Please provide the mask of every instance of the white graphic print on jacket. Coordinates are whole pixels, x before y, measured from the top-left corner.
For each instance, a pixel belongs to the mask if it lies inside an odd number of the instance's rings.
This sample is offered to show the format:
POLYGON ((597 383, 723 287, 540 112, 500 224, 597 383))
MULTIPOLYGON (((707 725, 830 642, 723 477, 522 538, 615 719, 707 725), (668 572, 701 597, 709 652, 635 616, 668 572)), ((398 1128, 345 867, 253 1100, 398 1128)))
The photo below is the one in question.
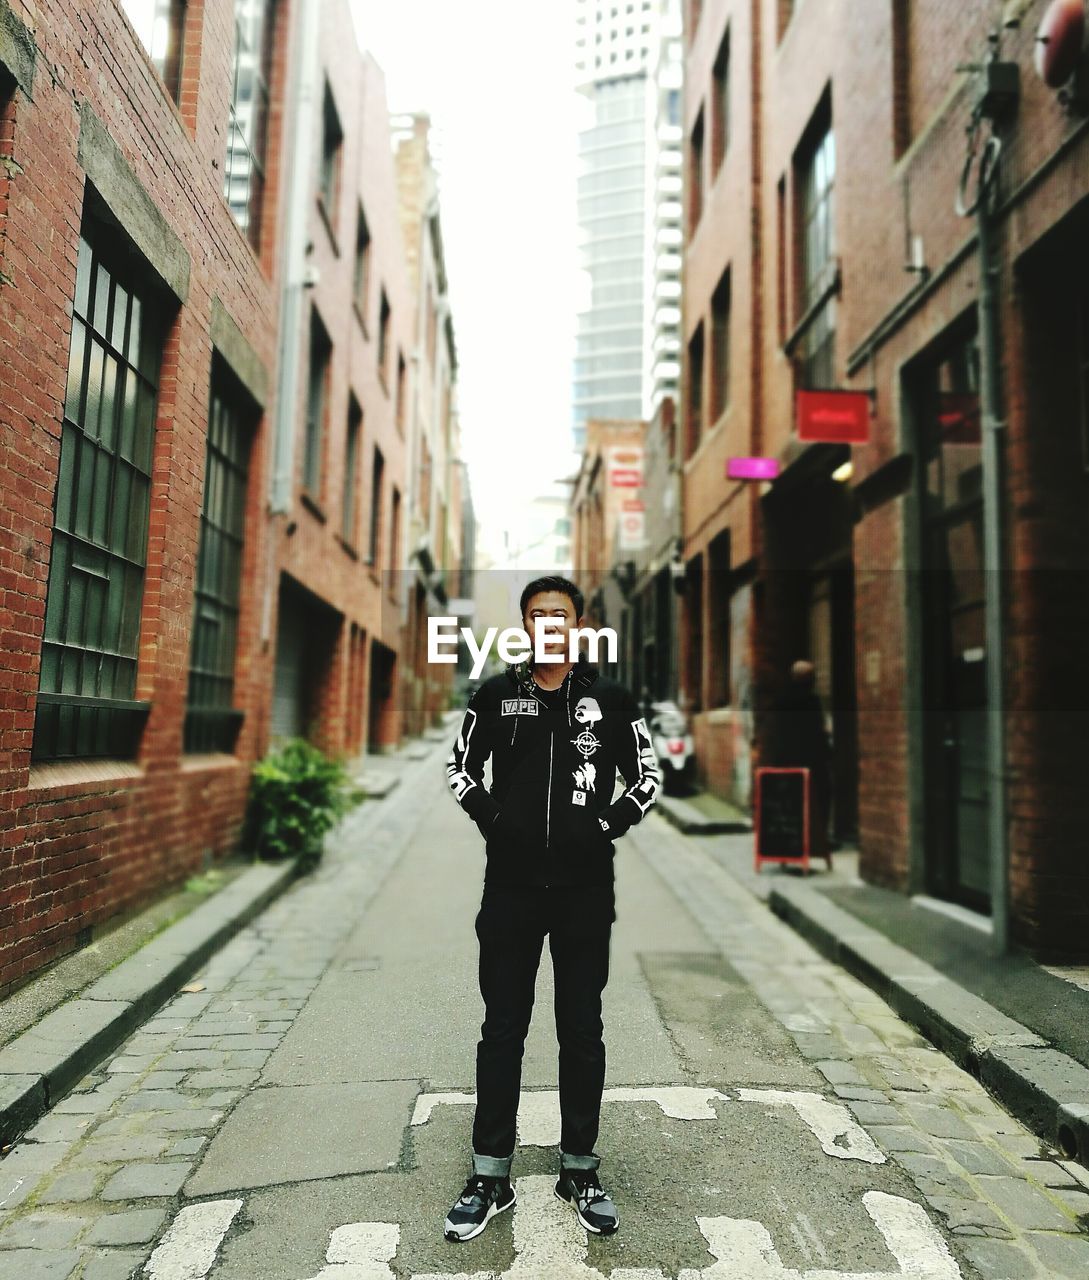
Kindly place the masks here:
POLYGON ((590 761, 586 761, 574 771, 573 777, 576 787, 586 790, 591 790, 595 787, 596 773, 596 768, 590 761))
POLYGON ((640 718, 631 722, 632 729, 635 735, 639 762, 640 780, 626 792, 644 815, 653 803, 659 791, 661 781, 657 759, 648 727, 644 718, 640 718))
POLYGON ((575 720, 585 728, 571 741, 585 760, 596 751, 601 744, 599 740, 592 731, 594 725, 603 718, 599 704, 595 698, 587 696, 580 698, 574 709, 575 720))
POLYGON ((464 766, 466 761, 471 737, 477 721, 477 713, 471 709, 466 709, 453 751, 448 759, 446 768, 448 784, 459 804, 463 803, 464 795, 476 785, 474 780, 464 766))

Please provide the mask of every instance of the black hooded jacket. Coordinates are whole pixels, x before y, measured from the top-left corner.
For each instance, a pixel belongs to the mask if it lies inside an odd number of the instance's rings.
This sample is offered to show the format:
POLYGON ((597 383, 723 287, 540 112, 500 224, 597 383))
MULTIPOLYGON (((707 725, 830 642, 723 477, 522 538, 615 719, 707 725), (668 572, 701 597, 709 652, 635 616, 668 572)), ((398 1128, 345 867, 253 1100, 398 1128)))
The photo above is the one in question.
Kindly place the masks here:
POLYGON ((473 818, 486 840, 486 878, 489 882, 541 886, 613 883, 612 842, 643 818, 654 802, 660 787, 660 773, 647 725, 629 689, 605 676, 582 655, 561 686, 564 694, 550 705, 523 662, 482 683, 470 700, 447 765, 448 783, 460 806, 473 818), (493 781, 489 791, 483 785, 483 769, 490 755, 493 781), (614 802, 613 797, 618 767, 627 787, 614 802))

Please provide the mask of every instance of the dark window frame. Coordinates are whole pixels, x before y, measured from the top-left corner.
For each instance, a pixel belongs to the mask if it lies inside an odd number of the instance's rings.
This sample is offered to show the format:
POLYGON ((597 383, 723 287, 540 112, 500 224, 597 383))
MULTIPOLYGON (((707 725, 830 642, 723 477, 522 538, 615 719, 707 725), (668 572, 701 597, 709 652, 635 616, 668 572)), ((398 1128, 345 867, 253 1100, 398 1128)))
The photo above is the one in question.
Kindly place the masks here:
POLYGON ((370 287, 370 277, 372 253, 372 239, 362 203, 358 203, 357 211, 356 239, 353 284, 353 300, 365 328, 370 287))
POLYGON ((385 460, 380 448, 375 444, 372 455, 369 534, 367 563, 376 569, 381 551, 381 526, 385 460))
POLYGON ((113 231, 85 214, 80 239, 59 461, 32 757, 35 761, 135 756, 150 704, 136 698, 143 601, 146 578, 159 381, 168 320, 166 309, 138 262, 113 231))
POLYGON ((349 406, 346 426, 341 524, 343 540, 354 549, 357 543, 359 508, 359 468, 363 431, 364 413, 358 400, 353 393, 349 398, 349 406))
POLYGON ((730 355, 732 312, 732 288, 731 269, 728 265, 723 273, 712 297, 711 352, 711 388, 709 421, 716 422, 730 405, 730 355))
POLYGON ((310 334, 302 482, 303 492, 320 505, 324 464, 324 449, 328 412, 329 384, 333 344, 316 308, 312 308, 310 334))
POLYGON ((702 319, 697 325, 688 344, 686 353, 688 393, 685 404, 685 462, 697 452, 703 433, 703 415, 704 405, 703 388, 705 357, 705 342, 704 323, 702 319))
POLYGON ((234 703, 246 519, 250 478, 250 456, 260 417, 260 411, 220 360, 214 358, 210 389, 205 479, 196 574, 183 750, 187 753, 233 752, 245 715, 234 703))
POLYGON ((392 313, 387 293, 383 285, 380 292, 379 323, 376 350, 377 367, 382 381, 383 388, 388 392, 388 378, 387 369, 390 346, 390 333, 392 313))
POLYGON ((716 179, 725 161, 730 146, 730 54, 731 30, 727 24, 713 67, 713 82, 711 132, 711 182, 716 179))
POLYGON ((701 105, 689 137, 688 156, 688 224, 690 236, 695 234, 702 218, 704 202, 704 183, 705 107, 701 105))
POLYGON ((188 4, 186 0, 165 0, 161 0, 147 16, 151 18, 153 24, 151 32, 142 30, 138 24, 138 15, 130 11, 128 0, 121 0, 122 7, 139 41, 159 75, 172 100, 177 104, 180 100, 188 4), (156 47, 158 37, 162 29, 159 24, 160 11, 164 6, 167 11, 166 32, 169 40, 165 48, 156 47))
POLYGON ((262 248, 265 177, 267 157, 272 51, 277 15, 277 0, 235 0, 234 47, 232 58, 232 86, 228 113, 226 158, 224 168, 224 197, 235 220, 255 250, 262 248), (252 120, 243 125, 243 107, 251 101, 256 104, 252 120), (238 198, 232 195, 240 163, 242 167, 238 198), (258 51, 252 59, 252 67, 245 67, 246 53, 252 53, 251 43, 258 51), (248 16, 255 31, 244 34, 243 19, 248 16), (260 23, 252 20, 259 11, 260 23))
POLYGON ((796 153, 794 165, 795 193, 795 236, 797 272, 796 314, 807 321, 799 343, 800 374, 802 385, 807 388, 832 388, 836 385, 835 362, 837 260, 835 250, 835 142, 830 95, 826 92, 796 153))
POLYGON ((337 208, 339 200, 341 161, 343 151, 344 133, 329 82, 325 80, 322 104, 322 142, 319 175, 318 199, 331 230, 335 231, 337 219, 337 208))

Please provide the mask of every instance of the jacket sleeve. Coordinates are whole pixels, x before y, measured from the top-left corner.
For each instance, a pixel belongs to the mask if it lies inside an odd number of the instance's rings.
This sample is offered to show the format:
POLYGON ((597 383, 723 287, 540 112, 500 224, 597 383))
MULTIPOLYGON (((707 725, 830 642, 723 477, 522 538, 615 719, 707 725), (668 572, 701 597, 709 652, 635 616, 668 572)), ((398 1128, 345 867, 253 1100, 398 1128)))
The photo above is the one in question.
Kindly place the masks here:
POLYGON ((467 705, 455 743, 447 761, 446 770, 448 784, 455 798, 464 811, 476 822, 483 834, 500 813, 500 806, 483 785, 484 766, 492 751, 493 719, 488 712, 488 698, 482 686, 474 694, 467 705))
POLYGON ((600 818, 603 830, 611 840, 622 835, 644 817, 654 803, 661 787, 661 775, 647 724, 630 692, 623 688, 619 702, 618 716, 620 723, 617 763, 626 785, 624 792, 606 808, 600 818))

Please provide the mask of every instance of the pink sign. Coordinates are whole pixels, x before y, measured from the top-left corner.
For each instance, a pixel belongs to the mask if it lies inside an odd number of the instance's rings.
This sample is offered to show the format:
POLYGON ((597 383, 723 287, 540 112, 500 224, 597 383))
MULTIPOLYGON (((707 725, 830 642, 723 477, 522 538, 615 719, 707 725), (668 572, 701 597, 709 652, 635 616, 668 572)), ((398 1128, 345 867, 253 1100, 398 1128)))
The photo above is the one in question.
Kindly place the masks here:
POLYGON ((768 457, 730 457, 727 463, 726 475, 728 479, 768 481, 776 479, 780 472, 780 465, 777 459, 768 457))

